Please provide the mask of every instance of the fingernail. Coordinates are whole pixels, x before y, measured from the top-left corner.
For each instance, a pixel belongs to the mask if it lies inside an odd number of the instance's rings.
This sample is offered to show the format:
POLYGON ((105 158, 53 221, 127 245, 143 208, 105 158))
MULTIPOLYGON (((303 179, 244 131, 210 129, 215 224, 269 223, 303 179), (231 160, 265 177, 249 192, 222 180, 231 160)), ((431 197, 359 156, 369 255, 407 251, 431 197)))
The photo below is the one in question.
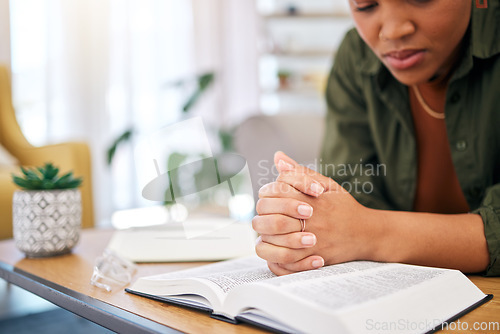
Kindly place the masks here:
POLYGON ((298 206, 297 210, 300 215, 306 217, 311 217, 312 215, 313 210, 311 206, 302 204, 298 206))
POLYGON ((278 166, 280 169, 281 170, 293 170, 294 168, 294 166, 292 164, 288 163, 283 160, 279 160, 278 165, 278 166))
POLYGON ((307 246, 311 246, 315 245, 316 241, 316 237, 313 235, 306 235, 302 237, 301 240, 302 245, 307 246))
POLYGON ((260 188, 258 193, 261 194, 265 193, 268 189, 269 186, 270 188, 270 184, 269 183, 264 185, 260 188))
POLYGON ((320 195, 324 192, 324 187, 319 183, 315 181, 311 184, 310 188, 313 193, 319 196, 320 195))
POLYGON ((324 260, 322 259, 318 259, 313 261, 311 262, 313 263, 311 263, 314 268, 319 268, 324 266, 324 260))

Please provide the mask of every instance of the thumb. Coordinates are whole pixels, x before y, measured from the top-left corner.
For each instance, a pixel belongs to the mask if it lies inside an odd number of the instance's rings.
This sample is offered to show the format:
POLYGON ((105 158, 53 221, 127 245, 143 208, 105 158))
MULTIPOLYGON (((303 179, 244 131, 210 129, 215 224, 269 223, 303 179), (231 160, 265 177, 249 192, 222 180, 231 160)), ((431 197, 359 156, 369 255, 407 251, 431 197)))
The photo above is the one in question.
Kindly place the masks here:
POLYGON ((274 163, 279 173, 283 172, 284 171, 290 171, 298 168, 301 167, 298 163, 281 151, 277 151, 274 156, 274 163))
POLYGON ((279 173, 287 172, 292 171, 303 173, 312 174, 320 174, 315 171, 301 165, 281 151, 277 151, 274 156, 274 162, 277 169, 279 173))
POLYGON ((308 168, 299 164, 294 160, 281 151, 277 151, 274 156, 274 162, 277 169, 280 174, 279 179, 283 180, 288 177, 292 175, 296 172, 300 174, 304 174, 318 182, 328 191, 338 190, 342 190, 342 187, 336 182, 332 179, 314 170, 308 168))

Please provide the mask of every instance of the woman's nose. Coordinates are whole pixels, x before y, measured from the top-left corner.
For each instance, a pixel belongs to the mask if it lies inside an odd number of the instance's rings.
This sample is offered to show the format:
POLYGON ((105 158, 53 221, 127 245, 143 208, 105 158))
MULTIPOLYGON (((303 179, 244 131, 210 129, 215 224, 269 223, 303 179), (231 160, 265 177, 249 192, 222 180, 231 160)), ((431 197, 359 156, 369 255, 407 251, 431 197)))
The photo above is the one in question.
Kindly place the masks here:
POLYGON ((383 21, 379 33, 379 38, 384 41, 391 40, 397 40, 402 39, 413 34, 416 29, 415 24, 411 20, 407 19, 398 18, 393 16, 393 18, 383 21))

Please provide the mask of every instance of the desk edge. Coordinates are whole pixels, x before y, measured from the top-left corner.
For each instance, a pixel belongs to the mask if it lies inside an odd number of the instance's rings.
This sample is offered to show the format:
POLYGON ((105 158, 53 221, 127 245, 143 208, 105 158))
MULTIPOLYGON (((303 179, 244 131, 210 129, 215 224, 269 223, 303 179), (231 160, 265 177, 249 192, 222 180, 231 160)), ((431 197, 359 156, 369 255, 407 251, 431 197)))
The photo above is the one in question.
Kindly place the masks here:
POLYGON ((139 331, 143 333, 182 333, 174 329, 124 310, 99 300, 54 283, 32 274, 0 261, 0 278, 1 278, 52 303, 108 329, 120 333, 136 333, 139 331))

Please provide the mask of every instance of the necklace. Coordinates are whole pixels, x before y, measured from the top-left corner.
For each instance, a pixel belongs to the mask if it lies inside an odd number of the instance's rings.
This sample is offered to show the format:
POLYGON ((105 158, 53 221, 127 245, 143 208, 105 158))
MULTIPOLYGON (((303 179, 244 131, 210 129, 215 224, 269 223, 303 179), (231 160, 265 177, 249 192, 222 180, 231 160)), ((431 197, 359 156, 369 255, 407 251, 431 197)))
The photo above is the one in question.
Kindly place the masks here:
POLYGON ((439 113, 430 108, 424 100, 417 86, 417 85, 412 86, 412 87, 414 90, 418 101, 425 111, 432 117, 438 119, 445 119, 445 114, 443 113, 439 113))

